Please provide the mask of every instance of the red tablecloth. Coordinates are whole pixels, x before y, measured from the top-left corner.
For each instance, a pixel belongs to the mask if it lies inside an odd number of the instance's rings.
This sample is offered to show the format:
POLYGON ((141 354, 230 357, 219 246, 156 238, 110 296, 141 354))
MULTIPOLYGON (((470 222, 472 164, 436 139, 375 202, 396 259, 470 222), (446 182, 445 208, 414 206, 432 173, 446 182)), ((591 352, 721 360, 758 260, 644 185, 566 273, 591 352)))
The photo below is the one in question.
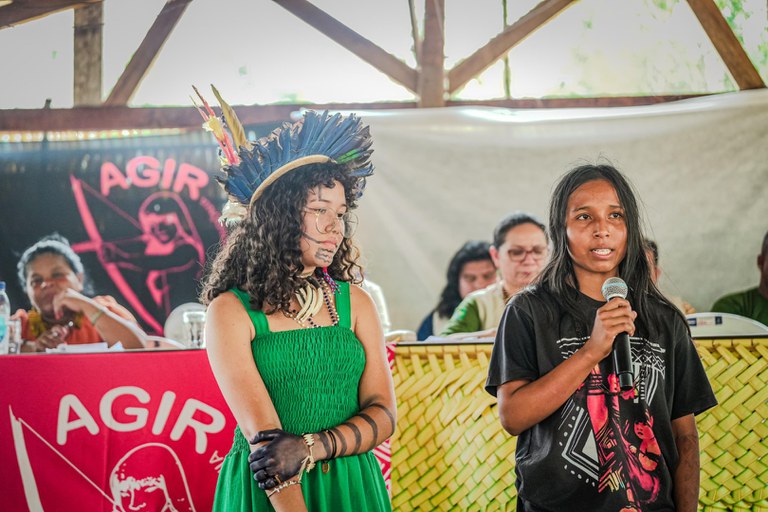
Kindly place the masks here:
MULTIPOLYGON (((2 356, 0 362, 0 510, 11 512, 32 510, 108 512, 136 510, 143 503, 145 512, 164 510, 169 503, 179 512, 211 510, 219 467, 232 442, 235 423, 214 379, 204 350, 140 351, 118 353, 2 356)), ((389 486, 389 442, 375 449, 389 486)))

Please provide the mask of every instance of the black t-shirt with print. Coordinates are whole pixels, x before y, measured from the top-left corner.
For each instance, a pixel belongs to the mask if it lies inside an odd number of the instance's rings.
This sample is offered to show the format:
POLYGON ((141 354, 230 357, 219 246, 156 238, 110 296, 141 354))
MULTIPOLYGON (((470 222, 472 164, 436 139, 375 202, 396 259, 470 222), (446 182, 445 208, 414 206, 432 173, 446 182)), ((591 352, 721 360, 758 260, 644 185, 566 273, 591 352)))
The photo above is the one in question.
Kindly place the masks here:
MULTIPOLYGON (((618 391, 610 356, 604 359, 570 398, 549 417, 520 434, 517 441, 516 462, 518 509, 528 512, 549 511, 674 511, 673 475, 678 463, 678 455, 671 427, 671 420, 691 414, 697 414, 715 405, 716 400, 683 320, 671 307, 649 298, 649 307, 656 309, 662 325, 655 326, 656 336, 638 332, 630 339, 635 387, 627 393, 618 391)), ((498 330, 485 389, 495 397, 498 385, 514 380, 537 380, 575 353, 588 339, 597 309, 604 304, 580 293, 579 306, 589 320, 588 327, 561 309, 551 295, 535 286, 516 296, 507 307, 498 330)))

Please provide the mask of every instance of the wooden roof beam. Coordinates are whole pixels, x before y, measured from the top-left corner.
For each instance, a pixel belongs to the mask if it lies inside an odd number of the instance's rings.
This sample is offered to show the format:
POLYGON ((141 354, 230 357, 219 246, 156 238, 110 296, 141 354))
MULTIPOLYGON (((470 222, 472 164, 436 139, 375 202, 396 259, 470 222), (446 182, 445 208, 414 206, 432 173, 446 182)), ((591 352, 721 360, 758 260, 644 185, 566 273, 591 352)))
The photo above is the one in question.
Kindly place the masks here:
MULTIPOLYGON (((25 131, 89 131, 135 129, 170 129, 181 128, 202 129, 202 118, 195 107, 137 107, 115 106, 113 107, 79 107, 68 109, 0 109, 0 131, 20 132, 25 131)), ((414 102, 401 102, 397 103, 367 104, 327 104, 309 105, 305 104, 253 106, 235 106, 238 117, 243 125, 290 121, 291 114, 303 108, 310 108, 321 111, 326 109, 335 111, 403 108, 416 107, 414 102)))
POLYGON ((0 7, 0 29, 6 28, 35 20, 64 10, 86 6, 90 4, 97 4, 102 2, 102 0, 79 0, 75 1, 69 0, 15 0, 13 3, 0 7))
MULTIPOLYGON (((79 107, 68 109, 0 109, 0 132, 69 131, 89 131, 135 129, 173 129, 180 128, 201 129, 202 121, 195 107, 173 107, 135 108, 119 106, 115 107, 79 107)), ((575 108, 622 107, 657 104, 706 95, 692 94, 670 96, 580 98, 553 98, 476 101, 472 100, 447 100, 445 106, 486 106, 510 108, 575 108)), ((311 108, 316 110, 347 111, 401 109, 417 108, 417 102, 308 104, 233 106, 243 124, 260 124, 281 122, 290 119, 291 114, 304 108, 311 108)))
POLYGON ((167 0, 161 11, 158 15, 118 80, 104 104, 110 106, 127 105, 156 58, 170 34, 192 0, 167 0))
POLYGON ((74 49, 73 62, 74 66, 73 81, 74 106, 98 105, 102 104, 102 61, 103 37, 102 33, 103 25, 103 4, 99 3, 76 9, 74 15, 74 36, 73 43, 74 49))
POLYGON ((476 51, 470 56, 458 63, 448 73, 448 93, 452 94, 476 77, 500 58, 512 48, 577 0, 543 0, 534 8, 492 39, 484 46, 476 51))
POLYGON ((409 16, 411 27, 411 35, 413 42, 413 51, 417 65, 421 62, 421 45, 422 43, 419 31, 418 21, 415 6, 415 0, 408 0, 409 6, 409 16))
POLYGON ((340 22, 322 10, 305 0, 273 0, 273 1, 362 59, 414 93, 417 93, 417 72, 402 61, 340 22))
POLYGON ((421 46, 419 62, 418 87, 418 101, 420 107, 445 107, 444 35, 445 15, 444 17, 445 0, 425 0, 424 39, 421 46))
POLYGON ((759 73, 736 36, 719 9, 714 0, 688 0, 688 3, 704 29, 728 69, 741 90, 764 88, 766 87, 759 73))

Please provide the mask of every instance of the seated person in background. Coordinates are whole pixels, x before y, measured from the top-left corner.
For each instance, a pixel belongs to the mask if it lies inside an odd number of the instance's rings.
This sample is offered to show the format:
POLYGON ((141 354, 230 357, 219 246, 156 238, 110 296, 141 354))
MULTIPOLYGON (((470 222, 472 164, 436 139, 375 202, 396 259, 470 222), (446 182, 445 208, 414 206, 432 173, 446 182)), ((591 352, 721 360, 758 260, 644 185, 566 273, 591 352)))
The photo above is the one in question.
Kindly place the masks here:
POLYGON ((456 309, 447 325, 441 332, 441 336, 464 337, 494 337, 504 311, 505 305, 512 296, 527 286, 538 276, 546 261, 548 253, 548 240, 544 226, 538 219, 526 213, 516 212, 504 217, 494 230, 493 243, 489 251, 493 261, 501 276, 501 280, 495 284, 469 294, 456 309))
MULTIPOLYGON (((658 246, 655 241, 645 238, 644 242, 646 257, 650 263, 651 278, 654 284, 658 286, 658 280, 662 272, 662 271, 658 264, 659 258, 658 246)), ((678 308, 686 315, 691 314, 696 312, 692 305, 687 302, 680 297, 676 296, 665 295, 669 302, 678 308)))
POLYGON ((389 316, 388 310, 382 288, 377 284, 366 278, 364 278, 360 286, 370 295, 374 302, 377 312, 384 334, 392 330, 391 322, 389 316))
POLYGON ((464 243, 460 249, 454 254, 449 263, 446 275, 446 284, 440 295, 440 299, 435 309, 428 314, 421 323, 417 332, 417 340, 424 340, 434 334, 442 331, 456 308, 469 293, 486 287, 496 282, 497 278, 496 269, 490 254, 490 244, 485 241, 472 240, 464 243))
POLYGON ((105 341, 110 347, 120 340, 124 348, 143 348, 145 344, 145 335, 130 312, 109 296, 88 297, 83 295, 84 271, 80 258, 71 248, 65 237, 55 234, 42 239, 24 251, 17 265, 19 279, 33 307, 31 311, 19 310, 12 316, 21 320, 24 343, 21 352, 42 352, 49 348, 54 348, 62 343, 73 344, 95 343, 105 341))
POLYGON ((714 312, 730 313, 753 319, 765 325, 768 325, 768 232, 765 233, 762 243, 761 251, 757 258, 757 265, 760 272, 760 280, 758 286, 742 292, 727 295, 717 300, 714 304, 711 309, 714 312))

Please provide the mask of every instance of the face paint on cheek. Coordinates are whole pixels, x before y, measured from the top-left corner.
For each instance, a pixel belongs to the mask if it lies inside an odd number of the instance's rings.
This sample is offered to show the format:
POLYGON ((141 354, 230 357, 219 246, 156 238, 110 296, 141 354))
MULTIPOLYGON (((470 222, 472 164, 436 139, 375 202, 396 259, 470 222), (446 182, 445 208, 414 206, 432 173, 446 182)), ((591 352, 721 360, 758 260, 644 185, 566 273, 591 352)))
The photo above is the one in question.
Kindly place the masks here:
POLYGON ((307 239, 313 242, 318 244, 322 243, 322 242, 309 236, 307 233, 302 233, 302 236, 307 239))
POLYGON ((315 256, 318 260, 329 263, 333 262, 333 258, 334 252, 322 248, 317 250, 315 256))

